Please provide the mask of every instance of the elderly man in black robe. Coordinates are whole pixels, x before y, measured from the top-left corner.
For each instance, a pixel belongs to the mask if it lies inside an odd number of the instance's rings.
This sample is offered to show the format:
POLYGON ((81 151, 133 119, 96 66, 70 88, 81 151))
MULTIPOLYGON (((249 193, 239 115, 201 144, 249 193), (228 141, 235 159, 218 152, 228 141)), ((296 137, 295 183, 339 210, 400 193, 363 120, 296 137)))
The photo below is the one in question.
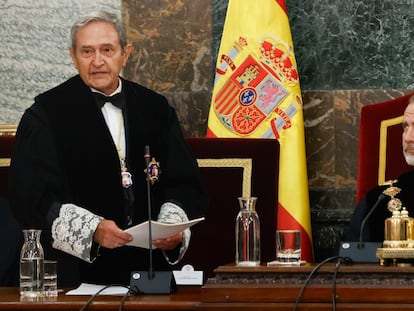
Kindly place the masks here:
MULTIPOLYGON (((125 29, 116 15, 100 11, 82 17, 72 26, 70 54, 73 63, 79 74, 36 97, 33 105, 26 110, 19 124, 15 141, 15 149, 11 163, 10 177, 11 207, 23 228, 42 229, 42 242, 46 258, 58 260, 59 286, 76 286, 83 282, 102 284, 128 284, 131 271, 148 269, 149 261, 148 250, 125 245, 133 239, 124 229, 148 219, 147 198, 147 167, 144 155, 146 146, 150 146, 150 159, 156 164, 157 180, 151 187, 152 216, 160 222, 175 223, 203 216, 207 205, 206 192, 201 182, 195 157, 185 142, 175 111, 162 95, 119 76, 126 63, 133 47, 127 43, 125 29)), ((155 248, 153 259, 154 269, 167 270, 182 257, 188 246, 191 233, 188 229, 173 236, 152 241, 155 248)))

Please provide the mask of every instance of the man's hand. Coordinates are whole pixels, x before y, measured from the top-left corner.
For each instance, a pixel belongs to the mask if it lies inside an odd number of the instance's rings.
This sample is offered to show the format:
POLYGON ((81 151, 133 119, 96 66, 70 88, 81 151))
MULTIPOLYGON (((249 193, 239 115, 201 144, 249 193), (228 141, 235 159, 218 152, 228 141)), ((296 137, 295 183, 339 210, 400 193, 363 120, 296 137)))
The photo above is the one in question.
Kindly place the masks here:
POLYGON ((116 225, 114 221, 110 220, 102 220, 98 225, 96 230, 94 234, 94 241, 103 247, 111 249, 123 246, 128 242, 132 241, 132 236, 128 233, 127 233, 122 230, 116 225))
POLYGON ((183 238, 183 232, 181 232, 177 234, 163 239, 159 239, 153 240, 153 245, 160 249, 165 250, 172 250, 176 248, 178 244, 179 244, 182 242, 183 238))

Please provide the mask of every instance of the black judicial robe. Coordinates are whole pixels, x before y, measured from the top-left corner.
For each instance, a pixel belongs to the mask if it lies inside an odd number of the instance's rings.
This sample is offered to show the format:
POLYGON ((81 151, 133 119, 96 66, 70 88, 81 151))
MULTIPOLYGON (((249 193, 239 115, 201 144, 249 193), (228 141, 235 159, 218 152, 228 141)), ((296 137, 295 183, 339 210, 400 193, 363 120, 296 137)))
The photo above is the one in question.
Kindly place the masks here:
MULTIPOLYGON (((101 248, 101 255, 92 263, 88 263, 51 247, 51 222, 46 218, 53 203, 73 203, 107 219, 114 220, 120 228, 124 228, 128 212, 123 207, 124 198, 120 174, 120 165, 116 148, 99 107, 95 103, 91 90, 77 75, 58 86, 36 97, 33 105, 26 110, 20 121, 16 135, 10 173, 11 205, 15 215, 24 228, 42 228, 42 245, 45 251, 45 258, 59 260, 59 286, 76 286, 81 282, 89 282, 107 284, 117 283, 128 284, 131 270, 148 270, 148 250, 134 247, 123 247, 112 250, 101 248)), ((126 126, 127 164, 134 181, 132 188, 135 198, 133 209, 134 225, 148 219, 147 204, 147 192, 144 155, 144 147, 149 144, 152 157, 160 163, 161 173, 159 182, 152 187, 152 218, 156 219, 163 202, 171 201, 179 205, 187 214, 190 219, 203 216, 207 205, 206 192, 200 180, 196 159, 184 140, 175 111, 163 96, 137 84, 123 79, 123 90, 126 95, 126 106, 124 112, 126 126)), ((168 270, 169 266, 159 249, 153 253, 154 270, 168 270)))
MULTIPOLYGON (((359 241, 361 223, 367 214, 375 204, 381 194, 388 186, 378 186, 368 192, 366 196, 361 201, 356 208, 352 217, 348 231, 344 234, 343 241, 359 241)), ((385 219, 391 217, 391 213, 387 208, 387 204, 390 200, 390 196, 385 196, 367 220, 363 232, 363 242, 384 242, 384 233, 385 219)), ((414 217, 414 170, 402 174, 397 180, 399 181, 393 185, 401 189, 400 193, 394 197, 401 199, 402 205, 406 208, 409 213, 409 216, 414 217)))

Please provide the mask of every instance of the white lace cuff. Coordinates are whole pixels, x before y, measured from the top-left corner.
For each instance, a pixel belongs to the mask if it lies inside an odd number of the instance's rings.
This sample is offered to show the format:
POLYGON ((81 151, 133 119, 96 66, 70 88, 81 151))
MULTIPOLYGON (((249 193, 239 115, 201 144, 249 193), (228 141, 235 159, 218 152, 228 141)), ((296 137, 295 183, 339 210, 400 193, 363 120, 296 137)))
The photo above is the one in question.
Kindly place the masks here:
POLYGON ((59 215, 53 222, 51 230, 53 241, 52 246, 57 249, 72 255, 88 262, 92 262, 91 257, 91 252, 94 233, 99 223, 103 218, 94 214, 87 210, 73 204, 63 204, 60 209, 59 215))
MULTIPOLYGON (((158 216, 158 221, 165 223, 177 223, 189 221, 185 211, 175 204, 170 202, 165 202, 161 207, 160 212, 158 216)), ((183 238, 179 252, 178 258, 174 261, 170 260, 165 251, 163 251, 164 256, 166 260, 170 265, 174 265, 178 263, 182 259, 188 248, 191 236, 191 232, 190 228, 186 228, 184 232, 183 238)))

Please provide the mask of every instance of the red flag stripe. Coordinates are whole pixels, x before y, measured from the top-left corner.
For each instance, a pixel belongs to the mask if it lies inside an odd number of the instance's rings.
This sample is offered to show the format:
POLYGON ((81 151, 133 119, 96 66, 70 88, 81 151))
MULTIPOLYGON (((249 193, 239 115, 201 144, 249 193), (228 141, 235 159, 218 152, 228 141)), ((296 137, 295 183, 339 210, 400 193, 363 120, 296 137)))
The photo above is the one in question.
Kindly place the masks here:
POLYGON ((237 104, 238 103, 237 99, 237 95, 240 89, 229 86, 231 87, 226 87, 223 91, 223 89, 217 94, 216 101, 217 105, 216 106, 216 110, 222 114, 226 115, 230 113, 237 104))
POLYGON ((287 9, 286 5, 285 0, 275 0, 278 5, 282 8, 285 13, 286 15, 287 13, 287 9))

